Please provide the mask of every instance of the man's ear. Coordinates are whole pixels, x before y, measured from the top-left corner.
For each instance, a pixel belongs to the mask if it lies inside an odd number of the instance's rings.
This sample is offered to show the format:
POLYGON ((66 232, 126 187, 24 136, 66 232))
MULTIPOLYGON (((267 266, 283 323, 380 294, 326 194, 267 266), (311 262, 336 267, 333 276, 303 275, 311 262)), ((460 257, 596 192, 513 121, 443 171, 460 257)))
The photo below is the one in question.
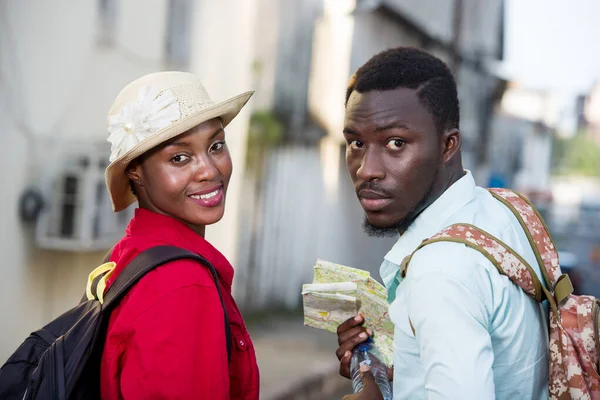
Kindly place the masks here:
POLYGON ((460 131, 457 129, 445 130, 442 135, 443 147, 443 159, 446 164, 452 160, 456 154, 460 151, 461 145, 461 138, 460 131))

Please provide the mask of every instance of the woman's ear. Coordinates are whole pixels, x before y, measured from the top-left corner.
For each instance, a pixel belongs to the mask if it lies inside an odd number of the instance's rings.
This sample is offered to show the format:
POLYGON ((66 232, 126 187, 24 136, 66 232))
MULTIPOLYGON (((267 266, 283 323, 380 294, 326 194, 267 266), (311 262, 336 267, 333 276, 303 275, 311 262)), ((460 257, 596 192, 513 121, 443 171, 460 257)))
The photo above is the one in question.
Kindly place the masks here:
POLYGON ((143 186, 141 166, 141 164, 135 160, 127 167, 126 172, 126 174, 130 180, 131 180, 140 186, 143 186))

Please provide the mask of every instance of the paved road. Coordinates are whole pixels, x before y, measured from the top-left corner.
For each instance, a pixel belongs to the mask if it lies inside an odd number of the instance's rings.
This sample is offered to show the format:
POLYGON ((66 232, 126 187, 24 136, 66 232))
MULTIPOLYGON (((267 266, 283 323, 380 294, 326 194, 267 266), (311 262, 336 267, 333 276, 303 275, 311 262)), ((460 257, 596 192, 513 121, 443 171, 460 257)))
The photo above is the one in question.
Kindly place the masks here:
POLYGON ((340 400, 346 395, 351 393, 351 387, 347 388, 349 389, 343 389, 334 394, 329 398, 326 400, 340 400))
POLYGON ((303 326, 303 318, 301 314, 292 314, 286 313, 247 319, 247 323, 256 351, 261 377, 261 400, 280 400, 311 399, 326 400, 332 393, 336 393, 349 382, 337 374, 338 363, 334 353, 337 346, 337 341, 334 334, 303 326))

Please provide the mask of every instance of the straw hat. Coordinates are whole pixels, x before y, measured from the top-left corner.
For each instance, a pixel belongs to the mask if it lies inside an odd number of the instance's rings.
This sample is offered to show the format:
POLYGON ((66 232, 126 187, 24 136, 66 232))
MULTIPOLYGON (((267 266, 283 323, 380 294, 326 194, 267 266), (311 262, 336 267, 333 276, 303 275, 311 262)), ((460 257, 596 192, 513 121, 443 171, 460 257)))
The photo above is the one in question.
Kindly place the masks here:
POLYGON ((224 127, 228 125, 252 96, 253 91, 246 92, 218 104, 214 103, 197 77, 189 73, 181 72, 159 72, 144 76, 126 86, 118 95, 108 113, 108 140, 111 144, 110 164, 105 171, 106 183, 111 199, 114 212, 122 211, 137 200, 131 192, 129 179, 126 175, 126 169, 130 162, 149 150, 174 137, 181 134, 198 125, 214 118, 220 118, 224 127))

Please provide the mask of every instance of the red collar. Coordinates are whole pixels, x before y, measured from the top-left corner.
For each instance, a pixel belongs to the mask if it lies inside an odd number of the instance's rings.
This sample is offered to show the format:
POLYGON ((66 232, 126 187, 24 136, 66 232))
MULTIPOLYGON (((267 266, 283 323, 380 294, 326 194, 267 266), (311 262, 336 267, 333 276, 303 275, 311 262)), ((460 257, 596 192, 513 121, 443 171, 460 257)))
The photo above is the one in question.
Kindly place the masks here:
POLYGON ((126 231, 126 238, 130 238, 136 241, 158 242, 183 248, 203 256, 213 265, 219 274, 224 284, 230 287, 232 283, 234 272, 233 268, 226 258, 211 244, 185 224, 171 217, 153 212, 142 208, 136 208, 134 216, 130 222, 126 231))

